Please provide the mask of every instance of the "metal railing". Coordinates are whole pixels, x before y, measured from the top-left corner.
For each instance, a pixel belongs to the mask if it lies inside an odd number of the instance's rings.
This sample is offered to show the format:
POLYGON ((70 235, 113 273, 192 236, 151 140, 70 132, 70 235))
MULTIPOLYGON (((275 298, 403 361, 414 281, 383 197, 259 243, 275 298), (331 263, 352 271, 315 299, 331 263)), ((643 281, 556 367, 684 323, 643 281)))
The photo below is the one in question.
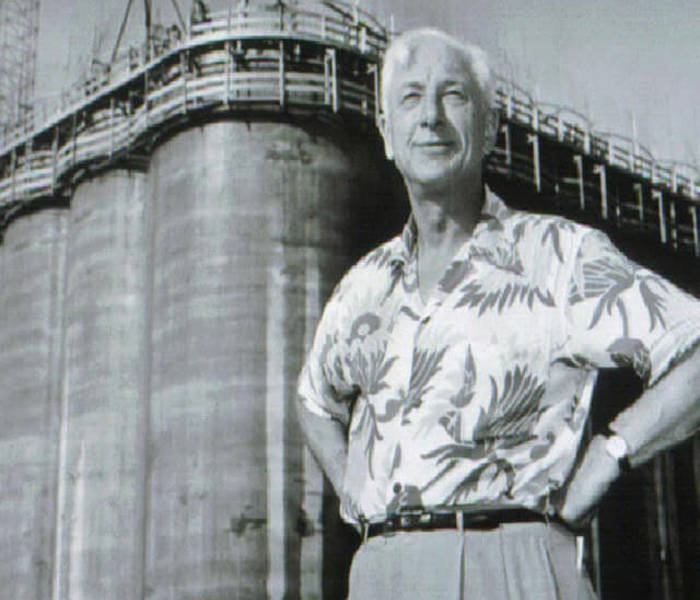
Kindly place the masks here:
MULTIPOLYGON (((89 74, 59 96, 36 104, 23 120, 0 135, 0 211, 35 198, 52 195, 63 185, 65 176, 83 165, 111 160, 133 149, 158 127, 172 119, 201 112, 260 109, 277 111, 298 108, 359 115, 371 122, 378 115, 379 63, 389 34, 374 18, 352 5, 311 1, 288 5, 278 2, 233 5, 198 22, 190 22, 184 33, 175 26, 156 32, 144 46, 127 48, 109 65, 95 64, 89 74)), ((523 89, 502 79, 496 98, 504 123, 518 124, 529 130, 534 154, 506 158, 518 164, 521 174, 532 172, 536 190, 551 173, 540 172, 538 138, 570 147, 596 167, 612 167, 651 188, 626 215, 624 203, 608 209, 605 189, 601 188, 603 219, 614 211, 621 225, 648 230, 650 223, 656 223, 661 243, 679 240, 700 256, 699 206, 700 174, 694 166, 671 161, 656 160, 649 151, 627 137, 596 131, 586 116, 566 107, 537 102, 523 89), (668 203, 662 194, 670 192, 675 198, 668 203), (668 223, 680 225, 669 234, 668 223)), ((582 209, 587 184, 579 172, 582 209)))
POLYGON ((678 161, 656 159, 648 149, 631 138, 614 133, 596 131, 590 121, 584 116, 572 109, 537 102, 526 92, 502 81, 502 86, 497 91, 497 104, 507 119, 530 127, 534 132, 578 147, 582 153, 605 162, 647 180, 652 184, 667 187, 670 191, 681 194, 695 200, 700 200, 700 170, 695 166, 678 161))
POLYGON ((94 61, 89 72, 59 94, 35 101, 18 122, 10 124, 0 131, 0 155, 26 142, 27 138, 73 111, 78 110, 90 100, 106 93, 181 51, 230 40, 285 39, 323 43, 338 48, 354 51, 378 60, 387 43, 388 32, 373 16, 355 6, 338 2, 317 2, 311 1, 288 4, 281 2, 247 4, 239 2, 225 10, 211 13, 202 22, 189 22, 187 31, 182 32, 176 24, 168 28, 159 28, 147 43, 129 46, 118 53, 114 61, 108 64, 94 61))
POLYGON ((335 2, 263 5, 258 3, 212 14, 204 21, 190 24, 186 35, 178 37, 171 28, 168 39, 154 39, 140 48, 126 48, 111 65, 101 66, 61 95, 37 104, 21 123, 7 131, 0 140, 0 209, 17 202, 54 193, 63 176, 80 165, 112 158, 134 146, 147 133, 172 118, 197 111, 260 108, 318 108, 332 112, 355 113, 373 120, 376 108, 377 63, 388 38, 385 30, 364 12, 335 2), (339 52, 362 59, 346 66, 339 59, 339 52))

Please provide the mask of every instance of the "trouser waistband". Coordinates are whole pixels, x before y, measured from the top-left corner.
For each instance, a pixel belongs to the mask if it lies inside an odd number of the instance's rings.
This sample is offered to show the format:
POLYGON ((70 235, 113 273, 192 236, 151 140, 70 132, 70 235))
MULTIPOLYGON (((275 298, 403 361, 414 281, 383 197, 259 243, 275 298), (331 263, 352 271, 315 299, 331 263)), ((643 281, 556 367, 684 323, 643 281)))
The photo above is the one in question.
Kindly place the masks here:
POLYGON ((378 522, 367 522, 362 524, 362 538, 366 539, 378 535, 386 535, 401 531, 427 531, 441 529, 491 530, 507 523, 540 522, 545 523, 561 520, 524 508, 504 508, 500 509, 487 509, 475 511, 457 509, 448 511, 431 511, 425 510, 407 511, 389 515, 385 520, 378 522))

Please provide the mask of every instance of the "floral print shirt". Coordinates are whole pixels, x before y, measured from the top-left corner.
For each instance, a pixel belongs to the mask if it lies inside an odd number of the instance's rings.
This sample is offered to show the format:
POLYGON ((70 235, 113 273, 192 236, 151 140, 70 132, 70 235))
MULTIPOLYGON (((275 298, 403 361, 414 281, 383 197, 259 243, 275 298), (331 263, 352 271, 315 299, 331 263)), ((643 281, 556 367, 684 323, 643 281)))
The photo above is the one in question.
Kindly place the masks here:
POLYGON ((615 248, 603 233, 562 218, 511 210, 487 188, 483 216, 425 304, 418 290, 415 223, 410 219, 403 233, 362 258, 341 280, 325 308, 299 382, 299 395, 308 411, 342 422, 348 429, 348 450, 341 514, 349 522, 380 519, 404 506, 443 507, 453 505, 517 505, 545 511, 549 494, 565 482, 576 459, 589 409, 597 368, 628 364, 651 385, 700 339, 700 303, 659 276, 630 261, 615 248))

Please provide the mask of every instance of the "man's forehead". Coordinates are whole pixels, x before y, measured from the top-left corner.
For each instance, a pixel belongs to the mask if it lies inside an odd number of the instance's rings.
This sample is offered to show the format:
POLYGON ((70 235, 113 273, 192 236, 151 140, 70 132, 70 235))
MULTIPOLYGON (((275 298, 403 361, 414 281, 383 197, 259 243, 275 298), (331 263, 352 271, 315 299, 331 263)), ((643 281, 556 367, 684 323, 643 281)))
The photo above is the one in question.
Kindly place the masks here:
POLYGON ((438 38, 426 36, 413 42, 407 53, 395 66, 395 80, 397 84, 402 84, 415 79, 420 81, 428 77, 438 76, 442 79, 450 79, 471 84, 474 80, 467 60, 463 53, 438 38))

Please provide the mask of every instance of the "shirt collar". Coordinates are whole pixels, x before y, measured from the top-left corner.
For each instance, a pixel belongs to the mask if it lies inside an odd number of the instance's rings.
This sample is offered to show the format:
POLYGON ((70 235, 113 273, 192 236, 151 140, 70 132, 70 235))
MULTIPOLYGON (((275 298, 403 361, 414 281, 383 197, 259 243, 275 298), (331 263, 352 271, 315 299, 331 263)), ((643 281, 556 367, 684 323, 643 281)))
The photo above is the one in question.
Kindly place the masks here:
MULTIPOLYGON (((472 240, 485 229, 494 233, 494 236, 489 236, 487 243, 491 246, 498 246, 503 237, 503 220, 512 212, 499 197, 486 186, 484 186, 485 198, 479 221, 472 235, 472 240)), ((415 256, 418 232, 417 227, 413 213, 411 213, 404 227, 398 243, 394 247, 394 251, 390 261, 393 266, 402 266, 412 260, 415 256)))

